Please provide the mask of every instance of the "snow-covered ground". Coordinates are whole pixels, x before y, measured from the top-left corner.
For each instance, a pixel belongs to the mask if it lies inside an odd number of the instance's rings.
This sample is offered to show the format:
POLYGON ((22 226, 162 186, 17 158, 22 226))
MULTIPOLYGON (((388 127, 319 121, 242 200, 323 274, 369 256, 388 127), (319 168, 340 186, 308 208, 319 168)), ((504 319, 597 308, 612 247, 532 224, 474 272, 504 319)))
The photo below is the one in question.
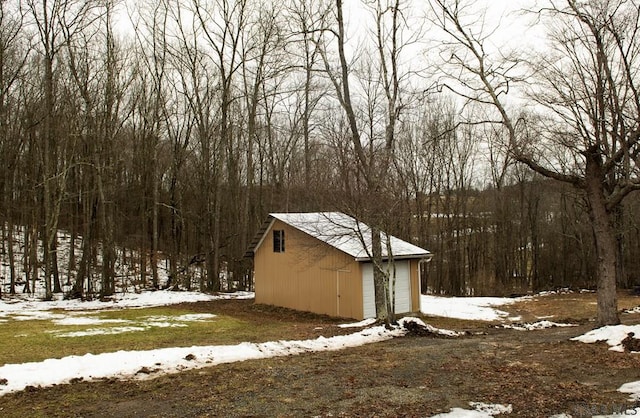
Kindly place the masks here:
MULTIPOLYGON (((141 260, 140 253, 134 249, 128 248, 116 247, 116 259, 114 265, 116 280, 115 289, 118 294, 128 292, 135 293, 150 287, 148 282, 152 276, 151 259, 146 260, 146 285, 141 280, 141 260)), ((68 293, 72 288, 72 283, 77 275, 78 263, 82 255, 82 237, 77 235, 74 241, 67 231, 59 230, 57 236, 57 245, 56 254, 63 293, 68 293), (72 248, 76 264, 75 268, 69 270, 69 261, 72 248)), ((25 284, 27 272, 23 263, 25 256, 25 230, 21 227, 16 227, 13 234, 13 246, 15 269, 18 273, 16 279, 16 291, 20 294, 26 293, 25 284)), ((98 294, 101 288, 101 270, 102 248, 99 242, 96 248, 96 262, 91 267, 90 274, 91 292, 86 279, 83 284, 85 296, 94 296, 98 294)), ((0 251, 0 294, 9 292, 10 264, 7 250, 3 247, 3 251, 0 251)), ((163 288, 168 285, 170 276, 168 260, 165 254, 158 252, 156 269, 159 288, 163 288)), ((205 268, 203 263, 190 264, 183 266, 185 274, 180 281, 184 287, 187 276, 191 279, 192 288, 197 288, 205 268)), ((40 268, 36 270, 38 276, 34 283, 29 284, 30 290, 36 297, 43 298, 45 294, 44 280, 44 271, 41 264, 40 268)), ((238 284, 227 280, 226 263, 221 263, 221 286, 223 290, 231 289, 238 284)), ((43 249, 42 242, 38 240, 37 257, 39 261, 43 260, 43 249)), ((3 244, 8 247, 8 241, 3 244)))
MULTIPOLYGON (((104 378, 139 379, 156 377, 160 375, 244 360, 293 355, 308 352, 338 350, 385 340, 404 335, 407 331, 402 325, 388 331, 384 326, 373 326, 371 321, 345 325, 345 327, 364 328, 351 334, 327 338, 321 337, 312 340, 278 341, 259 343, 244 343, 232 345, 179 347, 140 351, 121 351, 108 353, 73 356, 21 364, 6 364, 0 367, 0 395, 22 390, 28 386, 46 386, 68 383, 79 379, 88 381, 104 378)), ((182 315, 175 317, 146 317, 143 323, 124 320, 102 319, 86 315, 97 311, 127 308, 140 308, 223 298, 252 298, 252 293, 240 292, 215 296, 188 292, 157 291, 120 295, 116 300, 108 302, 82 302, 77 300, 42 302, 28 298, 0 301, 0 326, 7 321, 42 319, 51 320, 58 325, 79 325, 98 326, 102 323, 118 322, 121 326, 106 328, 93 328, 79 332, 57 332, 55 336, 70 338, 83 335, 93 335, 105 332, 137 332, 153 326, 184 326, 191 321, 208 320, 215 316, 210 314, 182 315)), ((404 318, 400 322, 411 320, 426 325, 418 318, 404 318)), ((430 327, 434 331, 455 335, 452 331, 440 330, 430 327)))
POLYGON ((496 307, 512 304, 529 297, 517 298, 483 297, 444 297, 429 295, 421 295, 421 312, 426 315, 455 318, 469 320, 500 321, 505 319, 518 320, 518 317, 509 318, 509 313, 498 309, 496 307))
POLYGON ((571 327, 578 326, 574 324, 560 323, 545 320, 535 322, 531 323, 521 323, 505 324, 501 324, 499 327, 507 329, 512 329, 520 331, 530 331, 550 328, 561 327, 571 327))
MULTIPOLYGON (((243 343, 232 345, 179 347, 140 351, 122 351, 99 354, 87 354, 20 364, 6 364, 0 367, 0 395, 22 390, 29 386, 47 386, 79 380, 88 381, 105 378, 130 379, 146 379, 190 369, 202 368, 224 363, 321 351, 332 351, 381 341, 404 335, 406 331, 403 327, 388 330, 371 320, 339 325, 344 328, 354 328, 354 332, 348 335, 308 340, 243 343)), ((18 320, 47 319, 58 325, 85 325, 93 327, 81 332, 56 332, 56 337, 72 338, 81 335, 92 335, 104 332, 130 332, 143 331, 149 327, 188 326, 189 322, 215 319, 213 314, 182 315, 173 317, 146 317, 139 321, 104 319, 95 316, 95 312, 118 309, 130 309, 218 299, 239 298, 246 299, 255 297, 253 293, 239 292, 231 294, 209 295, 193 292, 157 291, 121 294, 109 302, 66 300, 43 302, 34 297, 25 296, 0 301, 0 323, 18 320), (100 324, 115 323, 119 326, 100 328, 100 324)), ((515 324, 509 322, 516 320, 497 308, 520 300, 511 298, 459 298, 423 296, 422 310, 425 314, 466 319, 505 322, 501 326, 522 330, 531 330, 557 326, 570 326, 543 320, 532 324, 515 324)), ((591 331, 573 339, 587 343, 606 341, 615 350, 622 350, 621 342, 631 331, 640 336, 640 325, 632 326, 619 325, 591 331)), ((484 418, 512 412, 512 405, 470 403, 469 409, 457 408, 435 416, 445 418, 484 418)), ((640 380, 622 385, 618 391, 629 394, 631 403, 640 401, 640 380)), ((415 318, 404 318, 401 322, 410 320, 417 321, 431 330, 457 337, 457 332, 436 329, 415 318)), ((629 412, 640 414, 640 407, 629 412)), ((571 417, 566 414, 555 417, 571 417)))
POLYGON ((624 348, 622 345, 622 341, 627 337, 630 332, 634 334, 633 338, 640 339, 640 325, 616 325, 614 326, 607 326, 592 330, 578 337, 572 338, 572 340, 587 343, 593 343, 602 341, 607 343, 610 347, 609 350, 623 352, 624 348))
POLYGON ((450 412, 436 415, 431 418, 490 418, 500 414, 513 412, 513 409, 511 405, 489 404, 478 402, 470 402, 470 407, 474 409, 470 410, 459 408, 452 408, 450 412))
MULTIPOLYGON (((0 299, 0 320, 9 315, 14 319, 18 319, 18 314, 25 319, 51 318, 51 310, 78 311, 88 311, 131 308, 139 308, 170 305, 174 304, 216 300, 221 299, 251 299, 255 297, 254 292, 238 292, 225 294, 213 295, 196 292, 150 291, 136 293, 119 293, 108 301, 93 300, 89 301, 81 301, 76 299, 66 300, 59 299, 43 303, 40 298, 22 293, 8 299, 0 299)), ((62 295, 53 295, 59 297, 62 295)))
POLYGON ((384 326, 377 326, 346 335, 327 338, 321 337, 313 340, 279 341, 260 343, 244 343, 231 345, 179 347, 139 351, 120 351, 95 355, 90 353, 80 356, 69 356, 58 359, 49 359, 39 362, 3 365, 0 370, 0 396, 11 392, 23 390, 28 386, 48 386, 67 383, 78 379, 88 381, 104 378, 137 379, 152 378, 163 374, 176 373, 184 370, 201 368, 220 364, 247 360, 299 354, 307 352, 333 351, 385 340, 404 335, 405 331, 400 327, 388 331, 384 326))
MULTIPOLYGON (((628 337, 629 333, 634 333, 633 339, 640 337, 640 325, 617 325, 615 326, 607 326, 592 330, 582 335, 572 338, 573 341, 577 341, 587 343, 605 342, 610 346, 609 350, 623 352, 624 348, 622 344, 623 340, 628 337)), ((634 402, 637 406, 640 401, 640 381, 634 381, 622 385, 618 390, 620 392, 630 394, 629 402, 634 402)), ((594 418, 602 418, 617 417, 627 415, 640 415, 640 406, 620 413, 609 415, 594 415, 594 418)))

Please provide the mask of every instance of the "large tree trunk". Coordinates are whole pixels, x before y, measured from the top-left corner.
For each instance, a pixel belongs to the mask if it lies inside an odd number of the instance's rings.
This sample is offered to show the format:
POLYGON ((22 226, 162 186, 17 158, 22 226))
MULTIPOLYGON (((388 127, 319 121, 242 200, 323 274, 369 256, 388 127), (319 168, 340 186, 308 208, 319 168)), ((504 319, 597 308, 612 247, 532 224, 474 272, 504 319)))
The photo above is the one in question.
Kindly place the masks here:
POLYGON ((372 251, 374 288, 376 312, 376 319, 390 326, 391 321, 389 305, 389 295, 388 278, 383 269, 381 231, 374 223, 371 228, 372 251))
POLYGON ((603 182, 601 157, 594 151, 587 153, 587 158, 585 178, 585 186, 589 207, 589 214, 593 230, 598 262, 597 266, 597 322, 598 326, 615 325, 620 323, 617 310, 616 265, 616 239, 611 215, 607 209, 603 182))

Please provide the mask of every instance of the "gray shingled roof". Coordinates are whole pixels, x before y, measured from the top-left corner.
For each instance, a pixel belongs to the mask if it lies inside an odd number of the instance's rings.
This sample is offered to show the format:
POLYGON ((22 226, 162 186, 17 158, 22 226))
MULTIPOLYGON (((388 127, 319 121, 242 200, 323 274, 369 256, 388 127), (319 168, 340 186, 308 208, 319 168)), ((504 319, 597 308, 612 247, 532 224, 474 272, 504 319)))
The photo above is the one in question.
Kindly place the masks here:
MULTIPOLYGON (((343 252, 352 256, 359 261, 365 261, 370 259, 371 252, 371 228, 367 225, 346 214, 339 212, 315 212, 311 213, 273 213, 269 214, 269 220, 259 233, 248 253, 253 253, 261 243, 268 227, 273 219, 277 219, 343 252)), ((382 233, 383 258, 388 258, 386 241, 389 237, 392 256, 397 259, 404 258, 425 258, 431 255, 429 251, 393 236, 382 233)))

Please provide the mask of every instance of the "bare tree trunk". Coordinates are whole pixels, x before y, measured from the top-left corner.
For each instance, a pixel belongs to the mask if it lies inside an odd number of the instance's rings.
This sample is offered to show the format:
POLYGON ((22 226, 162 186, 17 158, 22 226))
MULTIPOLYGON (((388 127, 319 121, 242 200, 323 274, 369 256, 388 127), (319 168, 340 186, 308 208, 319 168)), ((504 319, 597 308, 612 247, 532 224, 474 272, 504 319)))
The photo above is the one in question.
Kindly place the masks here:
POLYGON ((47 40, 45 44, 47 49, 45 56, 45 72, 44 76, 45 104, 43 147, 43 199, 42 201, 44 217, 44 225, 42 242, 43 244, 43 254, 45 291, 44 300, 52 300, 51 268, 51 263, 50 259, 52 236, 53 217, 52 210, 52 199, 51 182, 54 175, 51 165, 52 128, 53 110, 53 54, 50 50, 51 47, 47 40))
POLYGON ((70 292, 70 297, 77 298, 91 297, 91 274, 93 255, 93 239, 94 231, 97 215, 97 202, 95 198, 88 196, 85 199, 85 214, 84 227, 82 233, 82 254, 74 284, 70 292), (87 293, 84 289, 85 279, 87 286, 87 293))
POLYGON ((373 267, 374 293, 375 295, 376 319, 382 322, 389 323, 391 322, 389 300, 389 294, 388 277, 383 270, 382 249, 381 232, 374 221, 371 226, 371 240, 373 267))
POLYGON ((589 205, 589 214, 592 224, 598 262, 598 290, 597 295, 598 313, 597 322, 599 326, 619 324, 620 320, 618 315, 617 308, 616 265, 617 260, 615 232, 612 222, 612 215, 607 211, 603 183, 602 162, 600 156, 594 152, 586 153, 585 188, 589 205))
MULTIPOLYGON (((152 273, 152 285, 154 289, 159 289, 158 264, 158 255, 159 249, 158 245, 159 211, 158 209, 159 205, 159 180, 157 170, 157 164, 154 164, 152 180, 153 184, 152 207, 152 231, 151 254, 151 260, 150 258, 152 273)), ((157 161, 157 156, 154 156, 154 161, 157 161)), ((156 150, 157 153, 157 147, 154 147, 156 150)))
POLYGON ((65 284, 68 286, 72 285, 72 277, 74 273, 75 275, 77 265, 76 254, 76 247, 75 249, 77 238, 77 223, 76 219, 77 215, 77 206, 74 202, 72 211, 70 227, 70 235, 69 254, 67 271, 68 271, 67 279, 65 284))
POLYGON ((61 293, 62 289, 60 279, 58 261, 58 247, 57 226, 56 228, 56 233, 53 237, 53 239, 51 247, 52 251, 51 258, 51 265, 53 280, 53 293, 61 293))
POLYGON ((13 247, 14 241, 14 225, 10 217, 7 223, 7 229, 8 252, 10 272, 10 283, 9 292, 12 296, 16 293, 15 289, 16 275, 15 260, 15 256, 13 247))
POLYGON ((36 282, 39 277, 39 271, 37 251, 38 251, 38 235, 37 224, 34 222, 29 229, 29 252, 28 250, 29 258, 29 263, 27 283, 27 287, 30 280, 31 284, 30 290, 34 295, 36 291, 36 282))

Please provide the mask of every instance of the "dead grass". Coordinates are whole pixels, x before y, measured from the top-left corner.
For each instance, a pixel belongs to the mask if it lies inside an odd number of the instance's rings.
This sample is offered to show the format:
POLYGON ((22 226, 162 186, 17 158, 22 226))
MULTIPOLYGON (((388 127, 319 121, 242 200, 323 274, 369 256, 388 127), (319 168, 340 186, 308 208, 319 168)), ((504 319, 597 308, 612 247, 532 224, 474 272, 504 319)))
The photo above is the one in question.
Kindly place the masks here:
MULTIPOLYGON (((572 342, 568 338, 586 331, 589 325, 576 328, 562 328, 525 332, 493 328, 487 333, 454 339, 406 338, 339 351, 235 363, 170 375, 147 381, 119 381, 112 378, 97 382, 80 382, 48 388, 33 388, 4 396, 0 405, 2 417, 47 416, 119 417, 123 416, 168 417, 241 416, 286 416, 423 417, 446 411, 453 407, 467 407, 470 401, 513 403, 515 413, 504 416, 538 417, 573 411, 584 405, 624 404, 629 396, 615 390, 623 383, 637 379, 640 358, 636 354, 611 352, 603 345, 572 342)), ((190 335, 178 335, 175 343, 202 344, 252 340, 301 339, 352 331, 336 327, 342 320, 254 304, 250 301, 218 301, 163 308, 159 310, 175 314, 208 312, 220 315, 201 329, 187 328, 190 335), (239 322, 222 331, 228 317, 239 322)), ((564 294, 539 297, 498 308, 522 316, 522 321, 536 321, 543 317, 559 322, 589 322, 595 315, 595 294, 564 294)), ((492 328, 493 323, 425 317, 432 325, 456 330, 492 328)), ((620 309, 627 309, 640 305, 640 297, 620 293, 620 309)), ((141 310, 118 314, 133 318, 146 314, 141 310)), ((145 333, 133 333, 131 338, 146 339, 145 333)), ((181 329, 167 329, 171 334, 181 329)), ((31 326, 46 326, 33 322, 31 326)), ((633 316, 624 314, 627 321, 633 316)))
MULTIPOLYGON (((511 305, 506 305, 499 308, 508 312, 514 316, 521 316, 521 322, 535 322, 543 319, 547 319, 556 322, 569 322, 582 324, 595 320, 597 313, 597 308, 596 293, 592 292, 579 293, 570 293, 552 294, 540 296, 535 296, 530 299, 517 302, 511 305)), ((620 312, 640 305, 640 296, 633 295, 626 291, 620 291, 618 294, 618 307, 620 312)))

